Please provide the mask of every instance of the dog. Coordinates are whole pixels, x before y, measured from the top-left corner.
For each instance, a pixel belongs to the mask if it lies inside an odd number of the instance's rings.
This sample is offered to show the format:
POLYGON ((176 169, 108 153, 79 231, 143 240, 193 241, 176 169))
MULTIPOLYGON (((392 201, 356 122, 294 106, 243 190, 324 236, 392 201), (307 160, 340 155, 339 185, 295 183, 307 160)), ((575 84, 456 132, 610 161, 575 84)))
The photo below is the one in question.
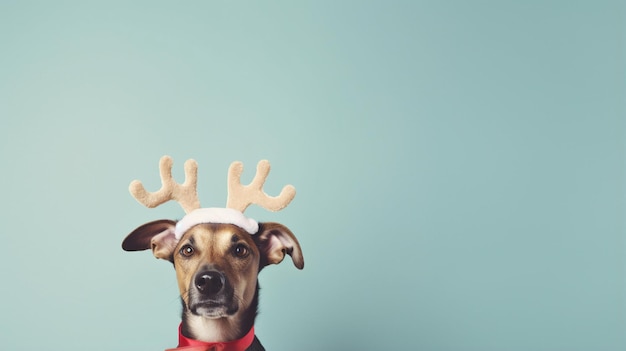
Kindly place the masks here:
MULTIPOLYGON (((182 305, 182 321, 179 328, 179 348, 168 350, 219 351, 265 350, 254 333, 254 325, 259 303, 259 289, 258 274, 265 266, 281 263, 286 255, 290 255, 296 268, 303 269, 304 261, 300 245, 294 234, 283 224, 272 222, 258 223, 242 215, 244 209, 253 202, 245 201, 242 205, 223 208, 200 208, 196 193, 191 199, 176 195, 177 191, 184 194, 195 193, 195 184, 185 189, 171 179, 171 159, 164 157, 161 163, 161 171, 163 186, 159 193, 146 193, 140 183, 131 184, 131 191, 137 200, 151 208, 170 199, 176 199, 184 208, 191 209, 183 219, 177 222, 169 219, 156 220, 142 225, 134 230, 123 240, 122 247, 124 251, 135 251, 151 249, 154 256, 171 262, 175 269, 182 305), (162 197, 155 202, 150 202, 150 198, 162 197)), ((270 167, 267 163, 267 172, 260 165, 252 184, 264 182, 270 167)), ((242 200, 240 195, 235 202, 230 193, 245 189, 232 180, 229 184, 229 204, 242 200)), ((282 198, 278 207, 283 207, 294 197, 287 188, 277 198, 282 198)), ((274 209, 268 202, 276 199, 263 194, 265 200, 254 202, 267 208, 274 209)), ((241 173, 236 165, 231 167, 229 180, 238 179, 241 173)), ((186 165, 186 176, 194 183, 195 169, 186 165)))

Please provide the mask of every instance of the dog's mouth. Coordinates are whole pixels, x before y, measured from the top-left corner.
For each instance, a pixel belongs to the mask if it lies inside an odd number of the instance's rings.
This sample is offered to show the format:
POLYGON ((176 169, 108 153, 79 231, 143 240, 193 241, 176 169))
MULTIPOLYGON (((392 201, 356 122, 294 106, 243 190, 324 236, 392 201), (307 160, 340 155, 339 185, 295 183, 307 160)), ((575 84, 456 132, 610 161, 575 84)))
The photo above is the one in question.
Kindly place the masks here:
POLYGON ((236 313, 238 309, 237 303, 227 304, 222 301, 208 300, 206 301, 200 301, 193 304, 189 306, 189 309, 192 314, 206 318, 214 319, 226 317, 230 316, 236 313))

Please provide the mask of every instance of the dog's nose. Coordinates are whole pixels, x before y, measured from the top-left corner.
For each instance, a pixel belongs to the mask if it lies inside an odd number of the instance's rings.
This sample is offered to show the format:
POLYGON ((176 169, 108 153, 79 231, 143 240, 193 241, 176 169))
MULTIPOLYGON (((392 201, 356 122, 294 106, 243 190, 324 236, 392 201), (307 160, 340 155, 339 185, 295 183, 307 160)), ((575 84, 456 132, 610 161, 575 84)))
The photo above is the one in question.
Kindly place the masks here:
POLYGON ((197 288, 202 294, 209 295, 214 295, 221 291, 224 285, 224 277, 221 273, 214 271, 208 271, 197 275, 195 279, 195 284, 197 288))

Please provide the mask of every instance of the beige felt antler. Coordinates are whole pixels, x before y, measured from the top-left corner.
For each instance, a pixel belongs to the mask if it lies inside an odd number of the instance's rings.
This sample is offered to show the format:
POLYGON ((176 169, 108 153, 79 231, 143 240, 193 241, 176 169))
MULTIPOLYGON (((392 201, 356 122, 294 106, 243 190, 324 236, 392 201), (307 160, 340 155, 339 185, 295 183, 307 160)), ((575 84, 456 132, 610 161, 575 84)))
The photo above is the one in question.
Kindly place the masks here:
POLYGON ((254 178, 250 184, 246 186, 242 185, 240 177, 243 171, 243 164, 240 162, 233 162, 229 168, 228 177, 228 197, 226 207, 238 210, 243 213, 250 204, 256 204, 270 211, 278 211, 286 207, 295 196, 295 188, 291 185, 285 185, 278 196, 274 197, 267 195, 262 188, 269 173, 270 169, 269 161, 263 160, 257 164, 257 172, 254 178))
POLYGON ((186 161, 184 165, 185 175, 185 180, 183 184, 176 183, 172 175, 172 168, 173 160, 168 156, 163 156, 160 160, 159 165, 160 175, 162 186, 157 192, 148 192, 139 180, 135 180, 129 185, 129 190, 134 198, 139 202, 147 207, 152 208, 171 200, 176 200, 187 214, 196 209, 200 208, 200 205, 197 193, 197 164, 195 160, 191 159, 186 161))

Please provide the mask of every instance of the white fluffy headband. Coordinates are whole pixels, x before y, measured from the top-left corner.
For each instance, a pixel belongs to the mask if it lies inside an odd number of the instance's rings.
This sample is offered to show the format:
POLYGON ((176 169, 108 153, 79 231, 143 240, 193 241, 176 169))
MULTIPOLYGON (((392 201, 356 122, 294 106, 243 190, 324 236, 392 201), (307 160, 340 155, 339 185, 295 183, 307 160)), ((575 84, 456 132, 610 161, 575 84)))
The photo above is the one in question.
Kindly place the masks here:
POLYGON ((205 223, 222 223, 235 225, 254 235, 258 230, 258 224, 255 220, 246 217, 242 214, 249 205, 256 204, 270 211, 278 211, 287 206, 295 196, 295 188, 290 185, 285 185, 278 196, 274 197, 267 195, 262 188, 271 167, 267 160, 260 161, 257 165, 257 172, 250 185, 242 185, 240 179, 244 165, 240 162, 234 162, 230 165, 228 173, 228 195, 226 208, 201 208, 197 193, 197 162, 190 159, 185 162, 185 181, 181 184, 175 182, 171 172, 173 161, 169 156, 163 156, 160 160, 159 168, 162 185, 157 192, 147 192, 139 180, 132 181, 128 189, 136 200, 147 207, 152 208, 171 200, 176 200, 187 214, 176 224, 175 235, 179 240, 185 232, 195 225, 205 223))
POLYGON ((176 239, 180 239, 185 232, 195 225, 205 223, 214 223, 233 224, 243 229, 247 232, 252 235, 257 233, 259 227, 257 222, 253 219, 244 216, 242 212, 229 208, 200 208, 190 212, 179 221, 176 223, 175 234, 176 239))

